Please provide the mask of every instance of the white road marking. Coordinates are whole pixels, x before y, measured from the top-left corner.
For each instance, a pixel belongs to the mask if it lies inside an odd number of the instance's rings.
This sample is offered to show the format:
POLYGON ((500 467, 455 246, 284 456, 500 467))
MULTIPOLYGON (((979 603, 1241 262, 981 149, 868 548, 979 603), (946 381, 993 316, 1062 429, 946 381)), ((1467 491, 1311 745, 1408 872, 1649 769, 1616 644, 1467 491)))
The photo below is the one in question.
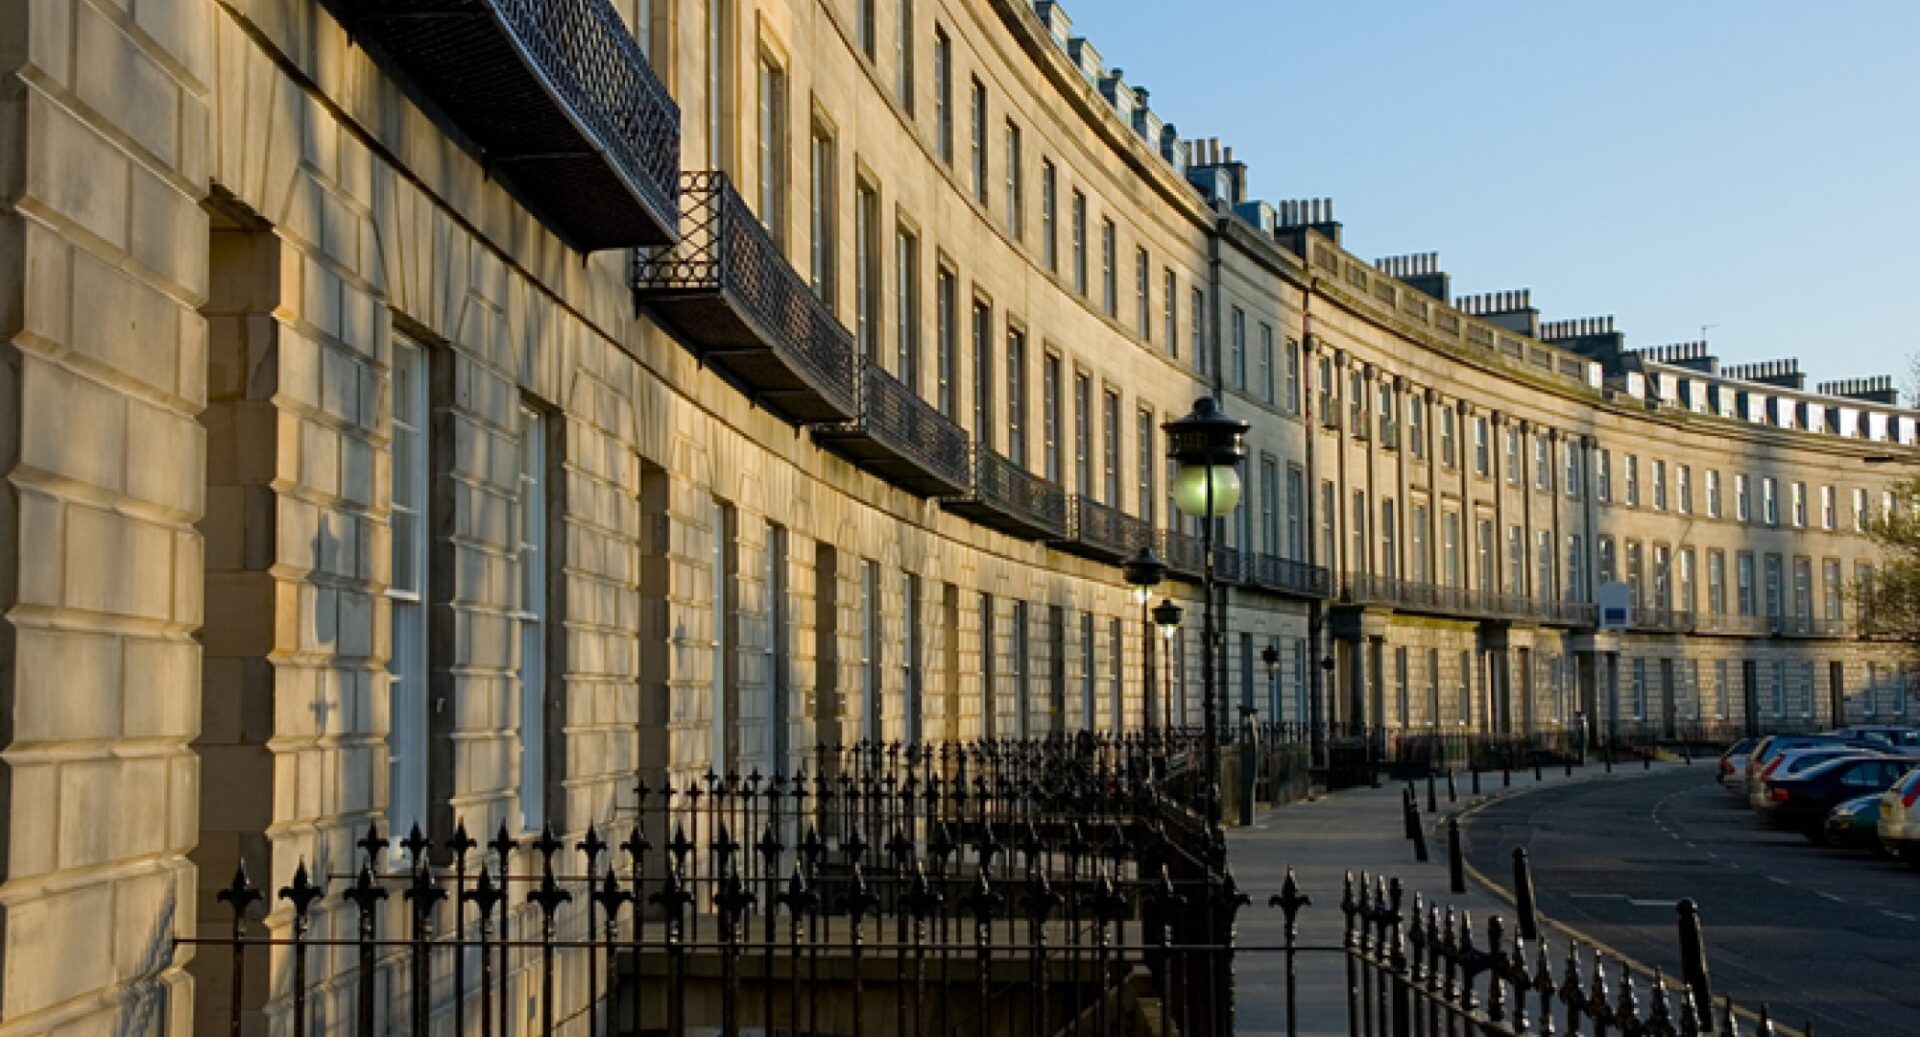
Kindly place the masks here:
POLYGON ((1847 903, 1842 897, 1829 893, 1821 891, 1815 891, 1817 895, 1821 897, 1837 903, 1847 903))
POLYGON ((1913 915, 1904 913, 1887 910, 1881 910, 1882 914, 1900 921, 1912 923, 1915 922, 1920 922, 1920 919, 1913 915))
POLYGON ((1622 900, 1627 899, 1625 894, 1580 892, 1574 892, 1567 894, 1570 899, 1606 899, 1611 900, 1618 899, 1622 900))
POLYGON ((1789 880, 1779 877, 1770 875, 1764 876, 1764 877, 1771 881, 1781 885, 1791 886, 1792 884, 1789 880))
POLYGON ((1641 907, 1658 907, 1669 908, 1674 905, 1674 901, 1661 899, 1644 899, 1628 898, 1627 902, 1632 906, 1641 907))

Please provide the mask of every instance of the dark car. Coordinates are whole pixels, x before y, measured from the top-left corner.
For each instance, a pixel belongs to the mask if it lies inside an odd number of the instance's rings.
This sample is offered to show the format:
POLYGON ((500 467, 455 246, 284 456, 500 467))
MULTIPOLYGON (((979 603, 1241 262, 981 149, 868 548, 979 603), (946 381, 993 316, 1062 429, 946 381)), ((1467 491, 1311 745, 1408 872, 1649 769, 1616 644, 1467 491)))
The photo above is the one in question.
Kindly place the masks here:
POLYGON ((1837 759, 1786 778, 1766 780, 1762 811, 1775 826, 1803 832, 1816 842, 1824 837, 1823 821, 1832 809, 1844 801, 1890 788, 1913 766, 1910 761, 1892 757, 1874 756, 1856 756, 1837 759))
POLYGON ((1878 837, 1878 824, 1881 808, 1882 793, 1869 793, 1841 803, 1830 811, 1824 824, 1824 842, 1834 846, 1853 849, 1870 849, 1878 853, 1884 853, 1878 837))

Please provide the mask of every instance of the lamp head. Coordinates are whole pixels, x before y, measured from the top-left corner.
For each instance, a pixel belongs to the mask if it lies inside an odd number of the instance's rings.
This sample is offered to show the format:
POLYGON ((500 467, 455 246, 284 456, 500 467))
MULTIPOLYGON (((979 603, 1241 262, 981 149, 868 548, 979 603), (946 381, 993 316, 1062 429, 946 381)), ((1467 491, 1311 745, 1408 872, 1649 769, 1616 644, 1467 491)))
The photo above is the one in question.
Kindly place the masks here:
POLYGON ((1152 590, 1163 580, 1167 566, 1159 559, 1150 546, 1143 546, 1123 567, 1124 578, 1132 590, 1138 603, 1144 605, 1151 599, 1152 590))
POLYGON ((1244 438, 1250 426, 1247 422, 1227 416, 1213 397, 1201 397, 1187 416, 1166 423, 1162 427, 1168 438, 1169 456, 1180 468, 1169 486, 1176 506, 1183 514, 1203 518, 1224 516, 1232 511, 1241 497, 1241 484, 1237 468, 1246 455, 1244 438))
POLYGON ((1169 599, 1164 599, 1162 603, 1154 608, 1151 613, 1153 621, 1165 638, 1171 639, 1181 620, 1183 609, 1169 599))

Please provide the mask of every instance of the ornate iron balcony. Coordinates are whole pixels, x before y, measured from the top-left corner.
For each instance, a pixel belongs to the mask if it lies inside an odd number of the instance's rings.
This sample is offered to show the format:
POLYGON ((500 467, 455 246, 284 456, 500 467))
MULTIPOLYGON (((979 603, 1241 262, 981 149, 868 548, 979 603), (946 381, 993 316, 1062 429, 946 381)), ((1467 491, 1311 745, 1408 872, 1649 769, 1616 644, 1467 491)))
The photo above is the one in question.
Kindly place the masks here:
POLYGON ((636 255, 633 285, 637 301, 650 305, 690 348, 766 406, 802 424, 849 422, 858 414, 856 361, 852 337, 795 271, 722 171, 685 173, 680 192, 684 237, 677 245, 636 255))
POLYGON ((1322 598, 1329 596, 1331 584, 1328 570, 1323 567, 1261 553, 1253 558, 1251 582, 1260 588, 1307 597, 1322 598))
POLYGON ((920 398, 910 388, 883 369, 869 362, 864 367, 858 418, 848 424, 817 427, 815 437, 894 484, 922 496, 950 496, 967 492, 971 482, 970 436, 963 428, 920 398))
POLYGON ((1053 543, 1061 549, 1100 561, 1115 563, 1121 562, 1152 541, 1153 531, 1146 523, 1115 508, 1076 494, 1068 499, 1068 534, 1053 543))
POLYGON ((1197 581, 1204 579, 1205 567, 1205 552, 1202 538, 1170 529, 1162 532, 1161 556, 1171 574, 1197 581))
POLYGON ((332 0, 348 30, 391 63, 474 144, 490 174, 501 178, 569 246, 582 251, 670 243, 677 238, 681 113, 652 71, 636 40, 607 0, 332 0))
POLYGON ((976 443, 974 447, 973 488, 971 495, 944 502, 949 509, 976 522, 1025 539, 1056 541, 1066 537, 1068 529, 1067 495, 1059 486, 1030 472, 984 445, 976 443))

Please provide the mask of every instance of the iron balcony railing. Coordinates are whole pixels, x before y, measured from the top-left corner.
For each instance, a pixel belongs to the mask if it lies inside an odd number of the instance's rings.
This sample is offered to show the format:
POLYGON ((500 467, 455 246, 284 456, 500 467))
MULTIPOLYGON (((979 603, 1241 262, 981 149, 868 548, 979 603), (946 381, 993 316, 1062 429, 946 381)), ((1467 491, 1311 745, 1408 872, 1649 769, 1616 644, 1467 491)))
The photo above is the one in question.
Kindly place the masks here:
POLYGON ((1237 548, 1215 545, 1215 574, 1217 580, 1230 583, 1251 582, 1251 571, 1243 571, 1244 556, 1237 548))
POLYGON ((1124 560, 1152 541, 1153 531, 1147 523, 1118 509, 1091 499, 1083 495, 1075 494, 1068 499, 1068 534, 1054 543, 1062 549, 1102 561, 1117 562, 1124 560))
POLYGON ((475 145, 490 175, 500 176, 563 241, 580 251, 670 243, 677 238, 681 113, 609 0, 333 0, 350 32, 392 63, 475 145))
POLYGON ((1331 584, 1329 571, 1324 567, 1266 554, 1252 556, 1250 582, 1259 588, 1308 597, 1324 598, 1329 596, 1331 584))
POLYGON ((885 479, 922 496, 952 496, 966 492, 971 482, 971 437, 962 427, 919 397, 911 388, 877 365, 868 362, 863 369, 858 417, 850 423, 817 427, 816 437, 885 479))
POLYGON ((1203 542, 1200 537, 1169 529, 1161 533, 1161 556, 1172 575, 1198 581, 1205 577, 1205 555, 1203 542))
POLYGON ((1347 573, 1342 580, 1338 599, 1345 604, 1387 606, 1406 611, 1496 619, 1529 620, 1560 626, 1589 626, 1594 622, 1595 610, 1591 604, 1548 599, 1491 590, 1450 587, 1366 573, 1347 573))
POLYGON ((858 413, 858 374, 852 337, 794 269, 722 171, 703 171, 684 174, 680 195, 684 236, 676 246, 636 254, 633 285, 638 302, 652 307, 702 359, 748 390, 757 401, 802 424, 851 422, 858 413))
POLYGON ((948 508, 976 522, 1025 539, 1057 541, 1066 537, 1068 530, 1068 496, 1061 487, 1027 470, 983 444, 975 443, 974 450, 972 492, 966 496, 947 501, 948 508))

